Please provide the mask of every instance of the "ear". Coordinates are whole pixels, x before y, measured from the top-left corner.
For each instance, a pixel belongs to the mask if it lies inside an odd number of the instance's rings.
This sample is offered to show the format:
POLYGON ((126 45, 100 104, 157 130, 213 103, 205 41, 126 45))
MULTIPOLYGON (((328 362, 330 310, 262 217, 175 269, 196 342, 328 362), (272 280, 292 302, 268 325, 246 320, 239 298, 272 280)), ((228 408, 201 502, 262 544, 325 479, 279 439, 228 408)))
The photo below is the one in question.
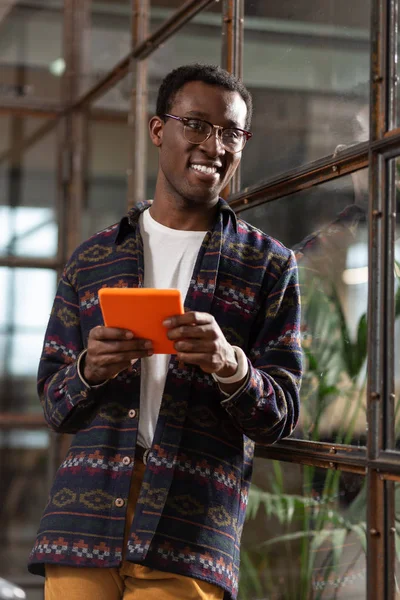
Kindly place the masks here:
POLYGON ((155 116, 150 119, 149 124, 149 131, 151 140, 153 144, 157 147, 161 147, 162 143, 163 135, 163 129, 164 123, 160 117, 155 116))

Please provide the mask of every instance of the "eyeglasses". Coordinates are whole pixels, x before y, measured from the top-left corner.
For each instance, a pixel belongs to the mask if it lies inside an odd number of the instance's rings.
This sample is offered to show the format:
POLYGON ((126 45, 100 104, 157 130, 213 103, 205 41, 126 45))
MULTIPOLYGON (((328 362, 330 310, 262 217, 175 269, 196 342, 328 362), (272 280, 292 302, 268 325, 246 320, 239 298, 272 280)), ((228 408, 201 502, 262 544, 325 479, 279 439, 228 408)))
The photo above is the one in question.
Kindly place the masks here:
POLYGON ((164 114, 163 118, 170 118, 182 122, 184 126, 184 136, 187 141, 192 144, 201 144, 208 140, 215 129, 219 140, 224 149, 231 153, 236 153, 241 151, 252 136, 252 132, 238 128, 225 128, 201 119, 189 117, 181 117, 169 114, 164 114))

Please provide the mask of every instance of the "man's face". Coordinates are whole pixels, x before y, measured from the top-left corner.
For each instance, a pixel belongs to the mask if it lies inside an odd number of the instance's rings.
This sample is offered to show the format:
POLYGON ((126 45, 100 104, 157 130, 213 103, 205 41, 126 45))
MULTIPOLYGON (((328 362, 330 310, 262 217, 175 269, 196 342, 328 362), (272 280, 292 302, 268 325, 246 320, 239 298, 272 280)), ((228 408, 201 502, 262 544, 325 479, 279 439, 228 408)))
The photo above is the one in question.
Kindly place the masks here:
MULTIPOLYGON (((164 124, 157 116, 150 121, 150 132, 153 143, 160 148, 160 178, 167 192, 173 195, 178 202, 188 205, 201 204, 211 204, 216 201, 221 191, 230 181, 241 159, 241 152, 233 154, 226 151, 213 133, 209 139, 198 145, 191 144, 184 138, 184 123, 168 118, 164 124), (196 166, 212 167, 213 173, 202 173, 196 166)), ((178 91, 169 110, 169 114, 181 117, 196 117, 224 127, 237 127, 243 129, 245 125, 247 110, 246 104, 238 92, 232 92, 221 87, 209 85, 199 81, 194 81, 186 84, 178 91)))

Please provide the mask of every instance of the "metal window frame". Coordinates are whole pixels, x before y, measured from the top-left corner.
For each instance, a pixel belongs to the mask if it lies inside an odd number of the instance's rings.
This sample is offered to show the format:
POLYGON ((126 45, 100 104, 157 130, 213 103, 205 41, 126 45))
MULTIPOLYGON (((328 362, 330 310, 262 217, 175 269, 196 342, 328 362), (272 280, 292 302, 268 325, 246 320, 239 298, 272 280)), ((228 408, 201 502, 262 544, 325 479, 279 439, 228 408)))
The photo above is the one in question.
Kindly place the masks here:
MULTIPOLYGON (((393 451, 392 411, 394 383, 393 247, 394 225, 393 174, 392 159, 400 155, 400 127, 393 129, 396 124, 396 107, 398 0, 371 0, 371 78, 370 141, 352 147, 336 156, 326 157, 240 190, 240 173, 232 183, 229 198, 230 205, 245 217, 246 210, 348 174, 368 166, 370 175, 369 289, 368 384, 367 388, 368 438, 366 448, 294 439, 289 439, 270 447, 256 446, 259 457, 352 472, 365 475, 368 480, 368 507, 367 600, 394 600, 394 482, 400 481, 400 454, 393 451)), ((93 108, 93 103, 131 71, 135 83, 128 118, 133 138, 128 171, 128 207, 144 194, 145 162, 136 157, 145 156, 146 138, 145 118, 147 89, 146 58, 197 14, 212 4, 215 0, 188 0, 150 36, 146 34, 150 16, 148 0, 132 0, 131 52, 90 89, 81 95, 78 89, 78 79, 85 46, 85 26, 88 16, 89 0, 64 0, 64 24, 67 69, 61 107, 0 101, 0 114, 45 117, 49 120, 23 143, 24 150, 54 128, 58 128, 59 165, 58 182, 60 193, 59 212, 60 234, 58 256, 53 259, 35 259, 28 257, 0 257, 0 266, 60 269, 77 241, 74 220, 79 219, 85 196, 87 141, 85 133, 89 119, 121 120, 121 115, 93 108)), ((241 76, 243 61, 243 24, 244 0, 222 0, 222 66, 241 76)), ((0 414, 0 429, 29 429, 45 426, 36 415, 0 414)), ((59 460, 61 440, 52 445, 53 465, 59 460)), ((0 159, 7 160, 6 152, 0 159)))

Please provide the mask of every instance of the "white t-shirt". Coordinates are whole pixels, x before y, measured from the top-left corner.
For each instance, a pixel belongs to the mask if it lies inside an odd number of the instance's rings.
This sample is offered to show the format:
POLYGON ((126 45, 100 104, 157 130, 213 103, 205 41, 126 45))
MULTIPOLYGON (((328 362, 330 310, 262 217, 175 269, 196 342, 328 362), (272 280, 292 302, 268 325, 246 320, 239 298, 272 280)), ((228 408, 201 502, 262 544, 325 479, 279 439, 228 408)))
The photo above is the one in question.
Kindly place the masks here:
MULTIPOLYGON (((175 288, 180 290, 184 301, 188 290, 198 253, 205 235, 206 231, 187 231, 171 229, 153 220, 148 209, 140 215, 139 224, 143 241, 144 259, 144 287, 157 288, 175 288)), ((151 447, 154 435, 170 359, 170 355, 162 355, 158 354, 141 360, 140 418, 139 422, 138 443, 145 448, 151 447)))

